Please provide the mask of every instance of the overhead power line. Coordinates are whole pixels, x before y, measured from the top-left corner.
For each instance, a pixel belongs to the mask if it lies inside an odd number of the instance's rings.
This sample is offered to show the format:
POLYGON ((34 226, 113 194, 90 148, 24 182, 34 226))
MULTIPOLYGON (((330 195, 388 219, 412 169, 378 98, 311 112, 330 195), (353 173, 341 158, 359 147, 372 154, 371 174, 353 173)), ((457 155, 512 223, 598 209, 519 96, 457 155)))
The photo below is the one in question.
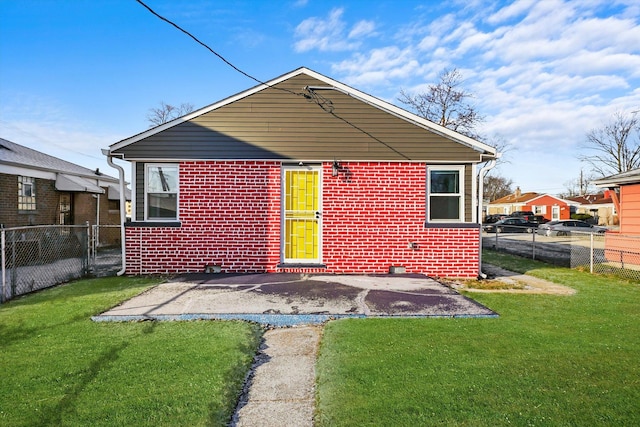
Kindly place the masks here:
POLYGON ((179 25, 155 12, 152 8, 140 0, 135 0, 141 5, 147 9, 151 13, 158 18, 174 27, 191 38, 216 56, 236 71, 260 84, 297 95, 304 96, 304 94, 294 92, 287 89, 274 87, 240 69, 205 43, 200 40, 188 31, 179 26, 179 25))
POLYGON ((267 87, 287 92, 297 96, 301 96, 316 103, 323 110, 357 130, 361 132, 393 151, 409 160, 410 158, 374 136, 368 132, 335 113, 333 107, 333 103, 329 100, 319 95, 311 90, 307 89, 308 93, 300 92, 295 92, 288 89, 271 85, 255 77, 240 69, 195 36, 172 21, 162 16, 155 11, 141 0, 135 0, 156 17, 172 26, 185 34, 212 53, 233 69, 243 75, 258 83, 267 87))

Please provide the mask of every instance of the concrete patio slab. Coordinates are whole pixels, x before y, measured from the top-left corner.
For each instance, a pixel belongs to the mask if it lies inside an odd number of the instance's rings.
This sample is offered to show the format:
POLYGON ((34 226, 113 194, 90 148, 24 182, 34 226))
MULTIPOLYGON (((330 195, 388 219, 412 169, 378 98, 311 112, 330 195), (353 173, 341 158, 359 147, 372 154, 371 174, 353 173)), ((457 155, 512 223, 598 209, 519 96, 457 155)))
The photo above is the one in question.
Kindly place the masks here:
POLYGON ((96 321, 165 320, 222 319, 244 319, 275 326, 322 323, 332 318, 351 317, 398 316, 443 317, 496 317, 495 312, 431 278, 418 274, 392 275, 313 275, 285 273, 259 274, 189 274, 176 277, 166 283, 161 284, 93 318, 96 321))

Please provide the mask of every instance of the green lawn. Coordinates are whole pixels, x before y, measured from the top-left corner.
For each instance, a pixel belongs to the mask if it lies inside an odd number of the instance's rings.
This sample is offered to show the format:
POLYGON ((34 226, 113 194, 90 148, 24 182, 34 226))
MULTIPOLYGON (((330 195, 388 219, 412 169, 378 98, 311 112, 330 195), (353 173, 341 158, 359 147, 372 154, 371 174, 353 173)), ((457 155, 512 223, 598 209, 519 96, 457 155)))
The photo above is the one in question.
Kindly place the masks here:
POLYGON ((107 278, 79 281, 25 297, 0 305, 0 425, 15 426, 174 426, 178 425, 199 426, 224 425, 229 421, 246 374, 259 343, 261 331, 256 325, 240 322, 171 322, 93 323, 90 317, 143 290, 156 282, 147 279, 107 278))
POLYGON ((498 319, 353 319, 331 322, 325 328, 317 369, 317 417, 319 426, 408 426, 431 425, 470 426, 514 425, 581 426, 640 425, 640 284, 548 265, 486 251, 483 260, 572 287, 579 292, 572 296, 493 294, 468 294, 473 298, 498 312, 498 319))

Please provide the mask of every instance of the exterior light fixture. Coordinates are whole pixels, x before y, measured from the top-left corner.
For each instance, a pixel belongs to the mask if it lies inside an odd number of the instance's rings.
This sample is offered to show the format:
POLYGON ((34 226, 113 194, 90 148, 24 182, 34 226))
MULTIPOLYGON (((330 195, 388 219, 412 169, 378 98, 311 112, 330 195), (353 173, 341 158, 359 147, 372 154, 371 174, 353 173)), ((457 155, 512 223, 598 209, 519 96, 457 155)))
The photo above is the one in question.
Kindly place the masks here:
POLYGON ((332 176, 337 177, 342 168, 342 167, 335 159, 332 166, 332 176))

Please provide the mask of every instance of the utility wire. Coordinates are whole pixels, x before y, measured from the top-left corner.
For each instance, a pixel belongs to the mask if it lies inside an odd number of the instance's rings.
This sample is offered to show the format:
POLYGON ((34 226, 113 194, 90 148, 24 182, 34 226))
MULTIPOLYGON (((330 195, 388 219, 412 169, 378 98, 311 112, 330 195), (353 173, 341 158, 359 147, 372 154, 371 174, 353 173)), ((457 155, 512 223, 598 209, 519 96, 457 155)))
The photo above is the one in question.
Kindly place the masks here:
POLYGON ((177 24, 155 12, 152 8, 140 0, 135 0, 141 5, 147 9, 151 13, 158 18, 174 27, 191 38, 216 56, 233 69, 243 75, 258 83, 266 86, 272 88, 288 92, 300 96, 305 96, 305 94, 294 92, 285 88, 281 88, 273 86, 247 73, 236 66, 220 54, 215 51, 205 43, 200 40, 188 31, 184 29, 177 24))
POLYGON ((237 67, 220 54, 215 51, 205 43, 201 41, 188 31, 184 29, 177 24, 159 14, 141 0, 135 0, 141 5, 147 9, 151 13, 158 18, 174 27, 191 38, 216 56, 236 71, 262 85, 275 89, 287 92, 313 101, 321 108, 328 113, 363 133, 396 153, 409 160, 411 159, 388 144, 375 137, 368 132, 359 127, 347 120, 337 115, 333 110, 333 103, 328 99, 323 97, 311 90, 307 90, 308 94, 295 92, 285 88, 282 88, 271 85, 251 75, 237 67))
POLYGON ((331 100, 319 94, 311 88, 305 88, 310 93, 312 98, 318 106, 328 113, 350 126, 359 131, 363 133, 384 146, 401 156, 408 160, 412 160, 404 154, 358 126, 337 114, 335 113, 333 103, 331 100))

